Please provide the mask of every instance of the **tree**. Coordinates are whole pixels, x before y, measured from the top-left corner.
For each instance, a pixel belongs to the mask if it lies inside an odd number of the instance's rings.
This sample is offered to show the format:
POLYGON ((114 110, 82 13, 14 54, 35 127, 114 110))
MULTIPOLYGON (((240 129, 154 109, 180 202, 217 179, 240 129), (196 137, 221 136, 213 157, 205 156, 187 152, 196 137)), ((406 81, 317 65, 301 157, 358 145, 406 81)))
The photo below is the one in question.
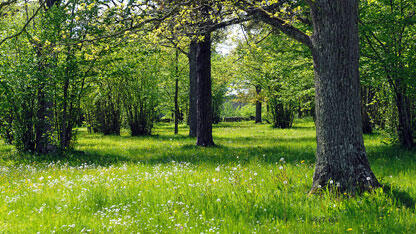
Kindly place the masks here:
POLYGON ((202 41, 197 42, 196 64, 197 82, 197 146, 213 146, 214 144, 212 136, 212 103, 211 80, 211 37, 210 33, 206 33, 202 41))
MULTIPOLYGON (((397 110, 398 116, 397 132, 399 141, 401 145, 408 148, 412 148, 414 144, 412 124, 411 101, 411 94, 414 89, 415 84, 412 78, 415 74, 416 66, 413 61, 416 59, 415 46, 411 41, 416 32, 416 16, 415 12, 416 4, 414 1, 399 1, 393 0, 389 1, 379 0, 374 1, 365 1, 361 2, 360 21, 360 29, 362 33, 361 41, 363 58, 363 63, 366 63, 372 73, 367 75, 374 76, 387 82, 394 97, 395 106, 397 110)), ((375 85, 378 83, 371 82, 375 85)))
POLYGON ((312 188, 312 192, 329 185, 331 180, 338 186, 340 191, 368 190, 380 186, 371 169, 366 155, 362 133, 362 120, 360 107, 359 60, 358 13, 358 0, 349 1, 335 0, 317 0, 315 1, 307 1, 311 14, 311 23, 313 27, 313 33, 311 37, 293 24, 288 23, 287 19, 282 19, 279 15, 266 11, 265 7, 254 5, 247 1, 239 1, 245 3, 244 8, 261 20, 280 30, 289 36, 309 47, 312 52, 315 74, 317 146, 316 164, 312 188))
POLYGON ((262 103, 260 99, 261 90, 262 90, 260 85, 259 85, 255 87, 256 89, 256 110, 255 123, 261 123, 262 121, 262 103))
POLYGON ((7 102, 13 113, 13 142, 19 150, 44 154, 52 152, 58 149, 64 151, 70 148, 75 133, 74 128, 80 116, 80 100, 83 94, 85 81, 96 61, 108 45, 95 44, 90 40, 93 35, 109 31, 105 22, 107 16, 104 9, 100 6, 101 2, 85 2, 73 1, 63 2, 55 0, 24 5, 23 9, 10 16, 10 27, 5 29, 18 31, 13 40, 5 40, 2 49, 9 49, 14 52, 3 58, 6 63, 10 63, 14 60, 15 66, 8 66, 11 75, 5 77, 4 88, 8 90, 8 99, 14 102, 7 102), (35 12, 31 17, 29 13, 33 8, 35 12), (98 25, 101 19, 104 23, 98 25))
POLYGON ((202 0, 196 1, 172 1, 168 2, 162 1, 156 1, 155 14, 162 15, 163 20, 163 24, 172 25, 173 20, 174 29, 168 33, 176 35, 174 38, 187 37, 196 42, 196 73, 197 117, 197 125, 197 146, 210 146, 214 145, 212 137, 212 103, 210 61, 211 51, 211 37, 212 32, 230 25, 247 20, 245 17, 241 18, 239 14, 236 15, 230 3, 210 0, 206 1, 202 0))

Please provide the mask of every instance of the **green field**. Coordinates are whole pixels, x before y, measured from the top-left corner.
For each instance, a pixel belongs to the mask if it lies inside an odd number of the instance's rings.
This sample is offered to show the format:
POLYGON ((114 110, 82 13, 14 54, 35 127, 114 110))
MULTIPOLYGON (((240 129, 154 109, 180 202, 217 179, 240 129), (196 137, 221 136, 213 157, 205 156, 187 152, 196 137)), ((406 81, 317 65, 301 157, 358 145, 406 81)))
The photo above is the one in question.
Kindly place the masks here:
POLYGON ((408 151, 382 143, 382 138, 379 134, 365 135, 366 147, 373 171, 385 187, 372 193, 359 196, 339 195, 325 191, 320 195, 308 195, 312 180, 314 165, 314 154, 316 146, 314 124, 309 120, 296 120, 293 130, 274 129, 267 125, 255 125, 251 123, 223 123, 215 126, 213 134, 217 147, 201 148, 194 146, 195 139, 187 138, 187 126, 181 126, 179 135, 175 136, 171 125, 157 125, 152 137, 129 137, 126 131, 122 136, 105 136, 87 133, 85 129, 79 129, 76 151, 63 158, 55 156, 36 157, 28 155, 18 157, 11 146, 0 145, 0 232, 11 233, 23 232, 58 233, 100 233, 104 232, 125 233, 135 232, 146 233, 173 233, 177 232, 196 233, 253 233, 288 232, 292 233, 319 232, 340 233, 344 232, 357 233, 416 233, 415 201, 416 197, 416 151, 408 151))

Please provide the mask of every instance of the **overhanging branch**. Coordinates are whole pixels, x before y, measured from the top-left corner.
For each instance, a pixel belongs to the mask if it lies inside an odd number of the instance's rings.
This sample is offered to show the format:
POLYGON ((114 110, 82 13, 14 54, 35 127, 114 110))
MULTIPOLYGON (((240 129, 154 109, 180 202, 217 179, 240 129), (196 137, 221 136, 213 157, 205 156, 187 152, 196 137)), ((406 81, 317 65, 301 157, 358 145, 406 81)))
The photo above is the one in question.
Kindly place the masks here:
POLYGON ((310 36, 309 36, 297 28, 292 25, 289 24, 283 20, 277 17, 271 15, 267 12, 264 10, 260 8, 254 8, 256 9, 251 9, 250 11, 253 15, 253 16, 274 27, 278 29, 290 37, 304 44, 310 48, 312 48, 312 42, 310 36))

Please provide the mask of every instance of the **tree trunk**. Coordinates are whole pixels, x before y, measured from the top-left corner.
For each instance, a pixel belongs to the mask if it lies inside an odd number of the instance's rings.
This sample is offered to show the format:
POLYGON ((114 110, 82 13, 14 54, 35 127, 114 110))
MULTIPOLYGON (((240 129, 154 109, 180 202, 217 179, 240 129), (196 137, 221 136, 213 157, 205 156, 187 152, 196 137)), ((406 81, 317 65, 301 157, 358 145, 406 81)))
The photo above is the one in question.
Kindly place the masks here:
POLYGON ((400 88, 400 90, 397 90, 396 93, 395 97, 396 103, 398 110, 399 123, 398 124, 398 134, 399 140, 401 145, 407 148, 412 148, 414 145, 411 122, 410 101, 408 97, 405 95, 406 91, 399 87, 401 85, 398 79, 396 79, 396 87, 400 88))
POLYGON ((53 126, 52 126, 54 117, 53 108, 53 102, 52 102, 47 89, 48 89, 47 80, 49 79, 49 75, 46 69, 45 59, 42 53, 41 48, 37 48, 38 70, 38 82, 36 92, 36 120, 33 126, 35 135, 34 133, 35 146, 34 151, 39 154, 45 154, 53 151, 55 147, 52 145, 51 136, 53 132, 53 126))
MULTIPOLYGON (((54 150, 55 147, 52 145, 51 136, 53 131, 53 127, 52 125, 54 116, 53 111, 53 102, 51 101, 47 92, 47 83, 48 75, 46 71, 46 67, 45 60, 43 53, 42 48, 37 48, 38 67, 39 71, 38 77, 39 81, 37 89, 37 97, 36 121, 34 125, 35 139, 35 152, 40 154, 44 154, 49 153, 54 150)), ((47 11, 56 4, 59 0, 48 0, 46 3, 46 11, 47 11)))
POLYGON ((256 86, 256 93, 257 95, 256 100, 257 98, 256 103, 256 112, 255 123, 261 123, 262 121, 262 102, 260 100, 261 87, 260 86, 256 86))
POLYGON ((362 87, 361 90, 362 103, 361 104, 362 122, 363 132, 364 134, 368 134, 372 133, 372 126, 368 112, 369 97, 368 92, 369 94, 369 88, 365 87, 362 87))
POLYGON ((196 60, 197 48, 197 44, 194 40, 190 44, 189 52, 188 56, 189 62, 189 80, 190 84, 189 91, 189 107, 188 122, 190 130, 189 132, 189 136, 192 137, 196 137, 197 135, 197 100, 196 102, 197 96, 197 79, 196 60))
POLYGON ((51 102, 47 98, 44 89, 45 89, 45 85, 42 80, 38 87, 37 94, 37 108, 36 115, 37 121, 34 125, 35 133, 35 152, 41 154, 45 154, 52 150, 53 147, 49 139, 50 135, 52 131, 52 127, 50 123, 50 119, 53 119, 52 110, 51 112, 52 107, 51 102))
POLYGON ((340 191, 356 192, 356 190, 367 190, 379 186, 378 182, 371 169, 367 159, 363 140, 360 104, 360 91, 358 63, 359 59, 358 20, 358 0, 317 0, 312 4, 311 11, 314 28, 314 33, 312 37, 312 51, 314 63, 316 96, 316 114, 317 146, 316 165, 313 180, 312 193, 321 187, 333 185, 340 191))
POLYGON ((175 63, 175 93, 174 102, 175 108, 174 123, 175 121, 174 133, 175 135, 178 134, 179 116, 180 113, 179 108, 178 98, 179 94, 179 52, 180 51, 176 50, 175 63))
POLYGON ((196 145, 205 147, 209 146, 213 146, 214 144, 212 136, 212 103, 211 80, 211 40, 210 35, 211 34, 207 33, 202 41, 197 42, 196 66, 197 74, 197 141, 196 145))
POLYGON ((68 120, 67 105, 68 99, 69 79, 69 75, 67 70, 65 77, 63 88, 63 106, 61 123, 60 136, 60 144, 61 150, 65 150, 69 145, 69 139, 67 139, 68 134, 67 131, 68 130, 67 125, 68 120))

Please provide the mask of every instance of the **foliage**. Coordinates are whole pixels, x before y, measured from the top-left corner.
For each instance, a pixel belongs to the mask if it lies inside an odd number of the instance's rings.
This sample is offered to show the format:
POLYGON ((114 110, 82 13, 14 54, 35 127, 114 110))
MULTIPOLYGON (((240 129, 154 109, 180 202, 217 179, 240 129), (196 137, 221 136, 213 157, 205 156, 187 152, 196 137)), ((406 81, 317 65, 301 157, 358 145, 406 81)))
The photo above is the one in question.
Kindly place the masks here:
POLYGON ((13 135, 11 142, 16 145, 19 150, 27 152, 48 153, 56 149, 65 150, 71 147, 74 137, 74 128, 80 117, 80 102, 84 89, 85 79, 98 57, 104 50, 94 44, 81 42, 89 36, 100 31, 95 27, 90 25, 97 21, 99 9, 93 2, 87 6, 74 0, 64 3, 58 3, 48 8, 39 6, 35 3, 29 4, 17 11, 9 20, 10 27, 3 30, 7 35, 15 33, 23 27, 22 36, 6 41, 1 48, 3 53, 7 55, 2 57, 2 87, 7 101, 3 102, 3 107, 14 113, 4 112, 2 119, 8 120, 2 131, 9 135, 13 135), (29 16, 28 12, 33 9, 40 9, 40 13, 31 17, 32 24, 27 24, 29 16))
MULTIPOLYGON (((181 53, 178 54, 178 70, 176 70, 176 48, 170 48, 170 46, 162 46, 163 54, 161 59, 159 59, 158 64, 161 70, 159 76, 159 94, 159 115, 164 117, 170 120, 175 111, 175 92, 176 78, 178 81, 178 92, 179 122, 182 122, 187 116, 189 108, 189 73, 188 58, 181 53)), ((163 45, 163 41, 162 39, 157 43, 163 45)))
POLYGON ((121 100, 123 104, 126 115, 126 119, 131 132, 132 136, 146 135, 150 135, 153 127, 153 123, 157 112, 157 107, 159 100, 159 92, 158 81, 162 79, 162 67, 160 66, 161 56, 160 48, 144 48, 137 43, 124 48, 118 52, 118 56, 112 54, 112 59, 116 60, 110 65, 113 69, 112 74, 115 78, 115 82, 119 84, 118 91, 121 95, 121 100))
POLYGON ((213 113, 213 122, 216 123, 220 122, 222 114, 221 115, 222 106, 224 103, 226 98, 227 88, 229 84, 233 78, 234 74, 233 69, 229 69, 233 66, 232 62, 232 58, 228 57, 223 57, 222 55, 215 53, 212 59, 212 85, 213 113))
POLYGON ((314 92, 312 74, 312 64, 310 56, 306 49, 302 45, 284 37, 276 34, 265 29, 249 28, 245 39, 240 40, 236 53, 237 58, 239 64, 238 68, 239 80, 235 82, 240 84, 240 90, 244 90, 239 94, 246 96, 243 100, 248 98, 253 103, 260 99, 266 101, 269 108, 269 112, 274 126, 284 128, 290 127, 293 121, 295 109, 299 109, 303 112, 310 112, 314 104, 313 100, 314 92), (263 94, 258 97, 254 92, 255 86, 260 86, 263 94))
POLYGON ((117 88, 112 81, 104 80, 104 82, 100 83, 99 88, 94 94, 92 102, 92 111, 93 118, 90 119, 91 123, 90 124, 94 132, 98 132, 102 133, 106 135, 120 135, 121 125, 121 114, 122 108, 120 94, 114 90, 117 88))
POLYGON ((416 58, 416 48, 414 42, 414 36, 416 32, 416 18, 414 10, 416 6, 414 1, 391 1, 377 0, 375 1, 364 1, 360 3, 360 15, 361 49, 362 56, 361 63, 361 69, 362 85, 369 87, 376 97, 371 103, 370 114, 374 123, 378 125, 389 133, 393 141, 401 140, 404 145, 402 131, 403 128, 416 128, 412 122, 407 127, 403 119, 414 118, 415 114, 412 104, 416 100, 414 95, 416 84, 414 80, 416 68, 416 63, 414 62, 416 58))

